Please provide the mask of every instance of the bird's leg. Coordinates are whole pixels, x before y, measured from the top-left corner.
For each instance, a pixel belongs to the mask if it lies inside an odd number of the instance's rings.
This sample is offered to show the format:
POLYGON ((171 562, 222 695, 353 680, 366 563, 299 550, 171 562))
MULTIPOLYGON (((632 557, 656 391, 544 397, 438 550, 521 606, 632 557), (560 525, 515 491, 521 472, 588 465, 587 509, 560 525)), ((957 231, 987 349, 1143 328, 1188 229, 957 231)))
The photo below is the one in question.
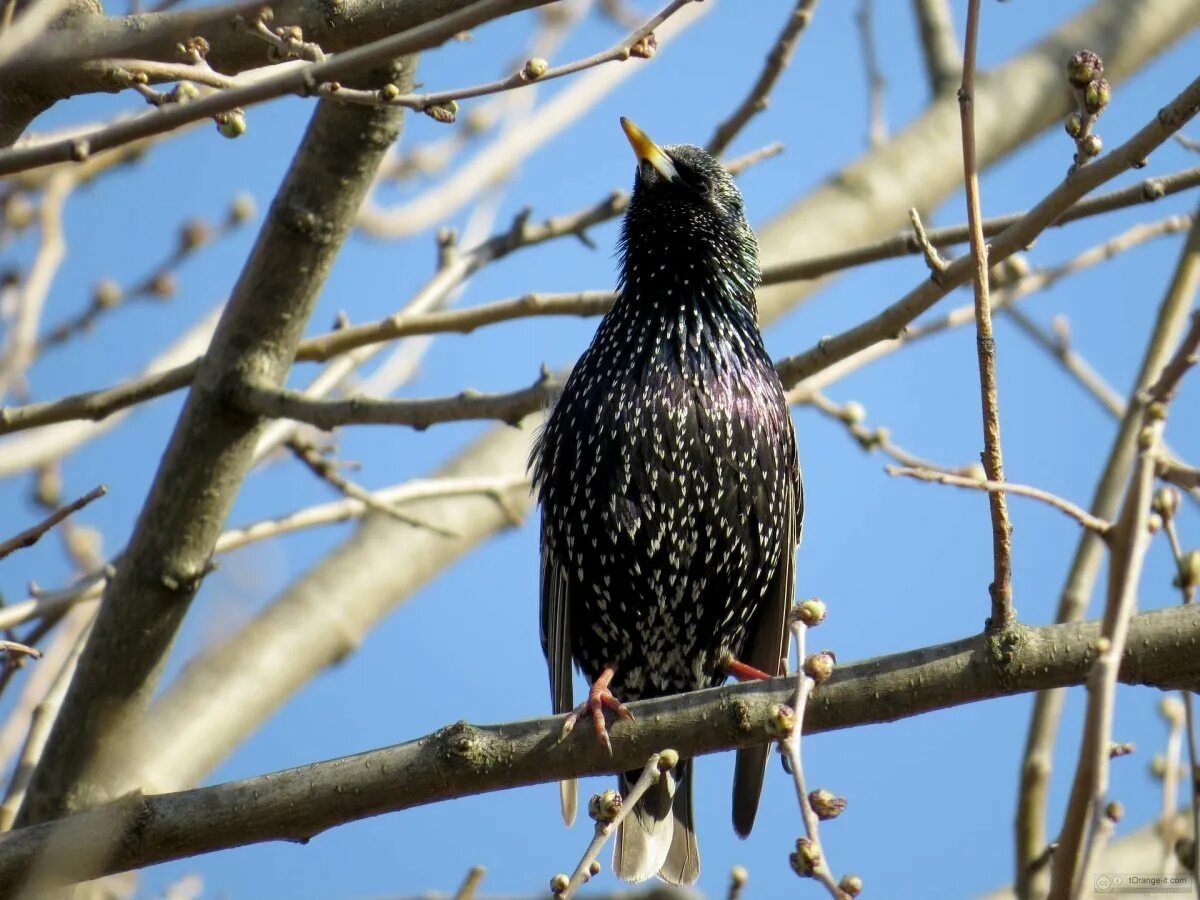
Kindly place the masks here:
POLYGON ((771 675, 759 669, 737 660, 726 650, 721 660, 721 667, 726 675, 734 677, 739 681, 760 680, 769 680, 771 675))
POLYGON ((560 740, 565 739, 582 716, 590 712, 597 735, 601 743, 611 753, 612 749, 604 717, 604 708, 614 711, 618 717, 633 720, 633 714, 609 691, 609 685, 616 672, 615 666, 610 665, 605 667, 589 689, 588 698, 569 715, 563 725, 560 740))

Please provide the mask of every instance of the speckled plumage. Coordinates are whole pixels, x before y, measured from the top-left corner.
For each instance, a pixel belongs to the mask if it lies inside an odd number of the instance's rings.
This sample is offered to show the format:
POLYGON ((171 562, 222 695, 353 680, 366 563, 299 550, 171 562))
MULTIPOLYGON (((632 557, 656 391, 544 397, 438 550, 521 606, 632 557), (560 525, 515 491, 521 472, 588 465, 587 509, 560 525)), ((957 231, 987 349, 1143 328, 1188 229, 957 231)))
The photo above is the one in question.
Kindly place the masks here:
MULTIPOLYGON (((760 279, 755 238, 743 215, 741 197, 724 168, 699 148, 677 145, 663 148, 677 177, 668 178, 643 160, 622 228, 620 295, 568 379, 533 451, 534 476, 542 509, 542 641, 548 659, 555 712, 572 709, 570 662, 594 681, 605 666, 615 666, 612 693, 623 702, 715 686, 727 678, 719 664, 723 651, 773 674, 781 671, 786 614, 793 597, 792 562, 802 515, 802 491, 792 424, 783 391, 757 326, 754 290, 760 279)), ((672 848, 652 847, 659 822, 671 828, 671 795, 647 798, 641 838, 629 832, 617 844, 617 873, 634 881, 657 873, 671 881, 692 882, 699 869, 691 825, 690 766, 685 762, 676 774, 675 831, 659 835, 672 848)), ((734 819, 740 833, 748 833, 757 804, 766 752, 753 748, 739 763, 734 819)))

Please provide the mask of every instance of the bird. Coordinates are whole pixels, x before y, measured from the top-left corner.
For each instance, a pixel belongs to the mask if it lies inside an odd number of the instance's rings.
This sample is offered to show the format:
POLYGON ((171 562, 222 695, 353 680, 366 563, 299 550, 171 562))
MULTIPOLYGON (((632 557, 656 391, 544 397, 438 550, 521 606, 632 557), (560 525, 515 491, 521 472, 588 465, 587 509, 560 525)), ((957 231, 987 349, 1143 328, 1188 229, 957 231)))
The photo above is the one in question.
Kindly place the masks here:
MULTIPOLYGON (((609 744, 604 709, 630 719, 624 702, 718 686, 731 674, 767 677, 786 673, 787 621, 794 597, 794 558, 803 522, 803 489, 794 429, 782 384, 765 348, 758 323, 755 290, 761 279, 756 240, 734 180, 716 158, 695 145, 657 145, 632 120, 620 120, 637 160, 636 177, 617 243, 620 267, 616 300, 567 378, 531 448, 530 467, 541 512, 540 637, 548 666, 553 712, 567 714, 564 736, 582 716, 591 716, 601 743, 609 744), (572 662, 592 684, 586 701, 576 709, 572 693, 572 662)), ((691 885, 700 874, 693 805, 693 760, 684 760, 655 785, 620 825, 614 848, 614 871, 626 882, 657 876, 670 884, 691 885)), ((744 838, 753 826, 770 747, 739 749, 732 792, 734 829, 744 838)), ((577 805, 574 781, 560 785, 564 820, 571 825, 577 805)), ((633 770, 618 776, 622 796, 641 774, 633 770)))

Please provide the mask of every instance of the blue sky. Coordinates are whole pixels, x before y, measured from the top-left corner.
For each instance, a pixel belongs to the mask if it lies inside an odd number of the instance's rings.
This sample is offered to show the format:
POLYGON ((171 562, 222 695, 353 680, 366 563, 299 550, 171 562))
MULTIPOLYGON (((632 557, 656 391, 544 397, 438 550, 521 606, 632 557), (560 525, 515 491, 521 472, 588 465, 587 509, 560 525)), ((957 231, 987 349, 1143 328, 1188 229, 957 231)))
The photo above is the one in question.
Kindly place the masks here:
MULTIPOLYGON (((458 719, 494 723, 548 712, 544 666, 538 644, 536 517, 448 571, 384 622, 352 657, 313 680, 208 779, 227 780, 406 740, 458 719)), ((808 779, 849 797, 849 811, 822 831, 832 866, 860 874, 876 897, 959 896, 994 887, 1010 878, 1015 783, 1031 698, 1018 697, 807 740, 808 779)), ((825 598, 832 612, 818 639, 848 661, 937 643, 976 632, 987 613, 991 555, 987 505, 983 495, 891 479, 836 426, 803 407, 794 413, 806 478, 808 517, 798 564, 798 592, 825 598)), ((338 828, 304 845, 262 845, 165 865, 143 874, 146 895, 188 872, 202 875, 206 897, 372 897, 453 889, 471 865, 485 865, 487 892, 541 892, 554 872, 571 869, 588 840, 587 824, 562 828, 554 788, 546 785, 408 811, 338 828)), ((660 142, 702 142, 741 97, 792 4, 790 0, 726 1, 639 71, 526 163, 503 190, 499 223, 527 204, 540 216, 571 212, 632 181, 633 161, 616 119, 628 114, 660 142)), ((44 322, 51 326, 85 307, 94 280, 133 281, 169 251, 185 216, 220 217, 235 192, 248 191, 265 209, 312 110, 310 101, 288 99, 248 111, 248 134, 231 143, 202 126, 158 148, 137 166, 106 177, 73 197, 67 208, 68 257, 50 295, 44 322)), ((866 148, 867 98, 851 4, 823 3, 768 111, 754 120, 732 148, 734 155, 780 139, 787 151, 740 177, 751 221, 763 223, 866 148)), ((1001 317, 997 322, 1001 410, 1008 475, 1087 504, 1115 424, 1043 353, 1001 317)), ((981 443, 973 335, 958 329, 862 370, 828 390, 836 401, 856 400, 911 451, 954 466, 976 460, 981 443)), ((30 373, 36 399, 108 384, 136 370, 228 293, 251 245, 254 226, 203 250, 179 272, 179 293, 168 305, 140 304, 108 316, 86 340, 45 355, 30 373)), ((1074 345, 1122 392, 1129 386, 1182 239, 1157 240, 1030 299, 1024 307, 1041 323, 1066 314, 1074 345)), ((746 843, 733 837, 727 805, 733 757, 725 755, 700 762, 697 809, 705 891, 722 896, 731 865, 750 869, 749 898, 795 890, 786 854, 802 829, 790 783, 773 763, 757 828, 746 843)), ((436 340, 407 392, 414 396, 525 386, 543 363, 564 366, 586 346, 595 321, 534 319, 436 340)), ((104 480, 112 493, 79 517, 102 530, 110 553, 125 543, 179 409, 179 396, 148 404, 65 463, 66 492, 77 495, 104 480)), ((204 585, 175 649, 171 674, 214 635, 227 634, 351 531, 349 524, 298 535, 236 554, 204 585)), ((334 268, 309 331, 324 331, 340 309, 359 323, 391 313, 429 275, 434 256, 431 233, 396 243, 352 237, 334 268)), ((921 261, 910 258, 847 272, 767 333, 768 346, 777 357, 797 352, 881 309, 926 276, 921 261)), ((517 254, 474 277, 458 302, 467 305, 536 290, 595 289, 613 285, 615 223, 593 230, 596 251, 570 240, 517 254)), ((1078 528, 1052 509, 1013 498, 1016 607, 1026 623, 1050 621, 1078 528)), ((487 426, 466 424, 428 430, 350 429, 338 435, 342 457, 362 462, 361 483, 378 487, 423 474, 487 426)), ((1166 737, 1151 690, 1120 691, 1115 738, 1137 742, 1137 755, 1114 763, 1112 793, 1130 810, 1122 832, 1151 819, 1161 799, 1146 766, 1166 737)), ((1109 148, 1123 141, 1195 75, 1200 39, 1193 34, 1116 90, 1099 128, 1109 148)), ((918 115, 927 99, 909 3, 876 3, 875 31, 886 77, 888 124, 897 131, 918 115)), ((1069 140, 1054 128, 984 175, 981 195, 988 215, 1023 209, 1055 185, 1070 160, 1069 140)), ((534 19, 527 14, 477 31, 473 40, 425 55, 418 76, 429 90, 492 79, 519 50, 534 19)), ((1086 4, 985 3, 980 66, 1003 61, 1086 4)), ((248 479, 230 517, 235 525, 329 499, 328 489, 293 463, 266 466, 248 479)), ((1195 207, 1195 193, 1045 234, 1028 255, 1032 265, 1055 264, 1129 226, 1195 207)), ((8 600, 23 598, 27 580, 57 586, 69 573, 54 539, 0 564, 0 589, 8 600)), ((1200 457, 1200 379, 1192 379, 1175 405, 1167 437, 1185 456, 1200 457)), ((1059 744, 1051 829, 1059 820, 1073 762, 1083 697, 1072 693, 1059 744)), ((138 107, 131 95, 63 103, 36 123, 44 129, 138 107)), ((1175 604, 1165 543, 1154 542, 1140 600, 1144 608, 1175 604)), ((26 478, 0 482, 0 535, 33 522, 26 478)), ((588 55, 620 35, 610 23, 592 17, 551 62, 588 55)), ((1195 166, 1197 157, 1171 142, 1151 157, 1147 174, 1195 166)), ((1185 545, 1200 545, 1200 515, 1187 505, 1179 523, 1185 545)), ((403 141, 439 138, 445 127, 418 116, 403 141)), ((962 221, 961 194, 927 217, 936 225, 962 221)), ((5 264, 27 262, 33 245, 27 237, 4 249, 5 264)), ((606 870, 594 887, 615 886, 606 870)), ((942 308, 969 299, 960 290, 942 308)))

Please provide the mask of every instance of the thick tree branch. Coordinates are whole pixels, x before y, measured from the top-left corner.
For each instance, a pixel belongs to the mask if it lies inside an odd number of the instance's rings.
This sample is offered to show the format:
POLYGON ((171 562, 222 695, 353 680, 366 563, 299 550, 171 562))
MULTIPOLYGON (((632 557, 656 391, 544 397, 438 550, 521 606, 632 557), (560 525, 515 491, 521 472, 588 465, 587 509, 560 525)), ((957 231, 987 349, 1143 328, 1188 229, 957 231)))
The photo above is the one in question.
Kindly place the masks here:
MULTIPOLYGON (((613 727, 611 755, 583 728, 560 743, 561 717, 478 727, 461 722, 409 743, 211 787, 156 796, 134 793, 107 806, 60 821, 20 829, 0 838, 0 891, 9 892, 21 884, 40 854, 66 844, 74 849, 53 875, 63 883, 249 843, 273 840, 305 841, 328 828, 361 818, 488 791, 637 768, 658 748, 670 746, 686 757, 768 742, 773 708, 792 699, 796 680, 783 677, 631 704, 637 723, 613 727)), ((1095 660, 1099 623, 1015 629, 997 638, 980 635, 945 644, 843 666, 811 697, 804 722, 808 733, 893 721, 933 710, 1050 687, 1082 683, 1095 660)), ((1146 613, 1133 620, 1120 672, 1122 682, 1171 689, 1200 687, 1200 656, 1191 651, 1200 629, 1200 605, 1146 613)))
MULTIPOLYGON (((228 399, 241 383, 252 378, 282 384, 322 284, 383 155, 399 133, 402 109, 349 107, 323 101, 314 117, 232 294, 208 353, 204 357, 131 539, 108 586, 96 623, 33 781, 18 822, 40 821, 108 799, 109 775, 93 770, 92 754, 145 712, 173 638, 207 570, 216 540, 252 458, 261 422, 230 406, 228 399)), ((401 75, 411 78, 411 65, 401 75)))

